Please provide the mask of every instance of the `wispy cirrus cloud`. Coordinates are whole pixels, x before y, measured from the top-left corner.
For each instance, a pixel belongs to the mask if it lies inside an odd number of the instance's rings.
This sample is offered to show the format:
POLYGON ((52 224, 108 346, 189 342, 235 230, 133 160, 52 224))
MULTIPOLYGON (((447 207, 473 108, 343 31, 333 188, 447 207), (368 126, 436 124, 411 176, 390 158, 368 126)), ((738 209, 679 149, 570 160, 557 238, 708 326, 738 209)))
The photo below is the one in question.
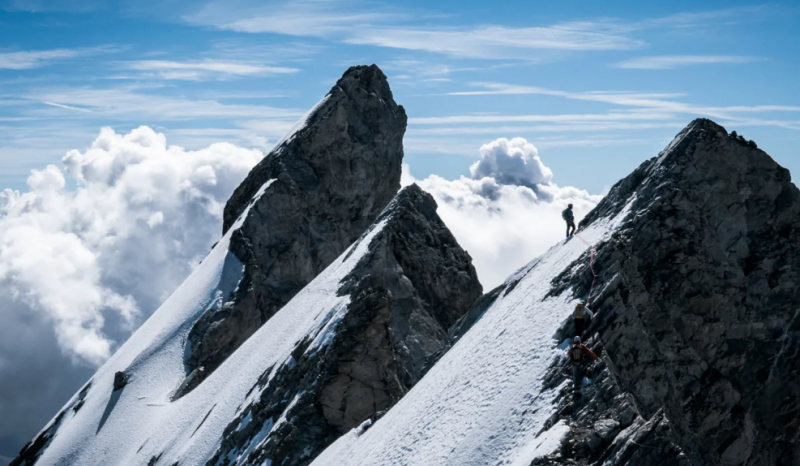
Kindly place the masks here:
POLYGON ((142 60, 127 63, 126 68, 134 70, 152 72, 162 79, 179 80, 191 80, 196 81, 212 79, 225 79, 233 77, 258 76, 265 76, 296 73, 301 70, 295 68, 263 65, 245 62, 207 59, 199 61, 142 60))
POLYGON ((212 1, 205 4, 197 11, 183 16, 183 20, 191 24, 215 27, 219 29, 250 33, 271 33, 304 37, 325 37, 346 32, 351 29, 368 25, 383 24, 402 19, 403 15, 395 12, 381 11, 369 11, 362 7, 358 10, 349 2, 306 0, 265 5, 254 5, 246 1, 212 1))
POLYGON ((737 7, 695 12, 683 12, 656 18, 646 19, 632 24, 640 29, 659 27, 675 29, 704 28, 719 24, 728 26, 739 24, 744 21, 750 21, 763 18, 775 10, 773 5, 758 5, 737 7))
POLYGON ((520 27, 491 24, 437 25, 434 14, 432 24, 419 25, 419 16, 431 16, 430 12, 411 11, 402 9, 359 5, 346 1, 301 0, 261 6, 241 2, 233 9, 228 2, 212 1, 196 12, 182 17, 187 23, 246 33, 266 33, 308 37, 318 37, 349 44, 368 45, 405 50, 430 52, 458 58, 535 60, 543 58, 530 53, 536 51, 566 52, 577 51, 632 50, 648 46, 644 40, 634 37, 633 33, 655 29, 684 30, 734 24, 762 16, 769 8, 758 6, 683 13, 639 20, 604 18, 520 27))
POLYGON ((307 0, 270 6, 268 10, 256 7, 230 9, 229 5, 216 2, 209 3, 198 12, 182 17, 188 23, 247 33, 270 33, 294 36, 319 37, 350 44, 375 46, 406 50, 431 52, 459 58, 498 59, 532 59, 530 52, 535 50, 566 51, 628 50, 642 47, 646 42, 612 31, 604 24, 599 30, 590 22, 518 28, 500 25, 430 26, 421 27, 415 24, 416 16, 399 10, 373 11, 355 9, 351 3, 307 0))
POLYGON ((680 128, 686 125, 675 121, 654 122, 598 121, 573 122, 567 121, 529 126, 473 126, 451 127, 428 128, 409 130, 410 134, 417 136, 434 136, 438 137, 507 134, 551 133, 558 132, 602 132, 616 130, 637 130, 663 128, 680 128))
POLYGON ((612 121, 639 120, 663 120, 672 118, 674 114, 663 112, 614 112, 601 114, 558 114, 536 115, 508 115, 486 114, 455 115, 439 117, 413 117, 408 120, 410 125, 435 125, 469 123, 514 123, 545 122, 549 123, 560 122, 612 121))
POLYGON ((52 102, 42 101, 43 104, 55 107, 72 110, 88 113, 92 113, 92 111, 87 109, 56 103, 52 102))
POLYGON ((617 50, 636 49, 646 44, 642 41, 620 35, 560 26, 517 28, 501 26, 483 26, 460 28, 409 28, 403 27, 357 30, 343 41, 352 44, 372 45, 391 48, 431 52, 463 58, 498 59, 528 59, 532 50, 582 51, 617 50))
MULTIPOLYGON (((304 113, 302 110, 281 108, 263 105, 226 104, 212 99, 207 100, 182 98, 148 92, 148 88, 133 86, 120 86, 111 88, 70 87, 35 90, 22 97, 35 102, 46 102, 49 106, 67 109, 73 108, 95 113, 98 117, 115 118, 122 118, 127 121, 140 121, 144 120, 167 121, 231 118, 251 119, 260 118, 273 118, 293 121, 304 113)), ((53 116, 49 110, 30 110, 31 114, 43 116, 53 116)))
POLYGON ((791 113, 800 112, 800 106, 781 105, 723 106, 713 106, 693 104, 674 100, 679 97, 685 97, 684 93, 653 93, 596 91, 580 92, 557 90, 533 86, 486 82, 478 82, 469 84, 481 90, 452 92, 448 95, 464 96, 485 95, 541 95, 559 97, 572 100, 597 102, 626 107, 639 112, 657 112, 675 115, 689 115, 703 116, 730 121, 743 126, 778 126, 793 129, 798 128, 798 122, 793 120, 768 119, 754 118, 745 115, 776 112, 791 113))
POLYGON ((689 66, 697 65, 720 64, 739 64, 750 63, 764 60, 763 58, 748 56, 724 55, 665 55, 663 56, 651 56, 641 57, 625 60, 616 64, 618 68, 657 70, 674 69, 689 66))
POLYGON ((38 68, 46 66, 56 62, 86 56, 115 52, 120 49, 110 46, 98 46, 100 47, 80 48, 75 48, 71 49, 67 48, 44 50, 31 50, 7 52, 0 52, 0 69, 17 70, 22 70, 38 68))

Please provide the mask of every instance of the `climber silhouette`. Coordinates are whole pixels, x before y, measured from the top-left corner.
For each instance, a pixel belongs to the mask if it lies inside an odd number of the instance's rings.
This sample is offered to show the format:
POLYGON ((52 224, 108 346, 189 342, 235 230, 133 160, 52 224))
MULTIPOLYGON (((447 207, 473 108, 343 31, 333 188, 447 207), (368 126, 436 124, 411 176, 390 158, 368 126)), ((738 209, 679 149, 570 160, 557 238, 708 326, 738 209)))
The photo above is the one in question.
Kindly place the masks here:
POLYGON ((573 376, 574 384, 573 393, 575 398, 579 398, 582 396, 581 392, 583 381, 583 376, 586 366, 585 362, 587 355, 594 360, 599 360, 597 355, 591 351, 588 347, 581 343, 581 336, 575 336, 573 340, 573 344, 566 354, 572 362, 573 368, 573 376))
POLYGON ((589 325, 594 315, 592 311, 586 306, 584 302, 579 302, 576 306, 573 315, 573 319, 575 330, 574 336, 582 337, 584 331, 589 325))
POLYGON ((566 237, 569 238, 573 236, 576 230, 576 227, 574 221, 574 215, 572 210, 573 208, 573 204, 568 204, 568 208, 562 211, 562 218, 566 221, 567 227, 566 237))

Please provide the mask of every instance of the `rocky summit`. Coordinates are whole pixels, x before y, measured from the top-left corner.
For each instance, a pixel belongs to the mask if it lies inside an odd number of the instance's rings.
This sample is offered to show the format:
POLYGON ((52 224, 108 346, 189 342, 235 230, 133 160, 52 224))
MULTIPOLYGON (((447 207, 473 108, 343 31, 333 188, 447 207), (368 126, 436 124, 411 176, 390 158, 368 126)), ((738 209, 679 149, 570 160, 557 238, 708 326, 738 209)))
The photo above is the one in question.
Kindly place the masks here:
MULTIPOLYGON (((561 405, 563 415, 572 414, 572 428, 564 451, 554 455, 554 464, 694 465, 800 465, 800 386, 800 318, 800 193, 788 173, 755 145, 705 118, 691 122, 659 156, 648 161, 612 188, 609 194, 579 226, 583 229, 602 218, 627 209, 629 220, 598 246, 594 268, 599 277, 588 306, 598 312, 590 331, 592 345, 605 356, 592 370, 593 385, 575 406, 565 397, 561 405)), ((580 296, 587 294, 591 275, 585 260, 576 264, 577 273, 557 277, 555 292, 569 286, 580 296)), ((560 336, 572 335, 568 325, 561 329, 560 336)), ((553 383, 558 380, 558 366, 554 366, 553 383)))
POLYGON ((244 265, 244 277, 235 296, 218 307, 210 309, 194 325, 188 337, 187 362, 187 382, 175 396, 181 396, 195 387, 275 313, 358 238, 373 221, 398 191, 403 153, 402 141, 407 119, 403 107, 395 103, 385 75, 376 65, 350 67, 330 91, 250 173, 236 190, 225 207, 223 234, 245 210, 264 182, 274 180, 269 190, 254 203, 243 223, 232 236, 229 248, 244 265))

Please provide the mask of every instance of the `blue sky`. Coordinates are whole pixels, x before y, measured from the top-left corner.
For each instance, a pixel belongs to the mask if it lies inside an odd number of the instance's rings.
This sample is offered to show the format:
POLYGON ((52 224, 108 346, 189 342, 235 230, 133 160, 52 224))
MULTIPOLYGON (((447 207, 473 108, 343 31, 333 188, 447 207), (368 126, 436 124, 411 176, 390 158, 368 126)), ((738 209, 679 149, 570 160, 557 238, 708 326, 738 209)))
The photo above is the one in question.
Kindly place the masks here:
POLYGON ((146 124, 166 134, 168 142, 193 149, 221 140, 265 150, 353 64, 378 63, 388 75, 397 101, 406 107, 410 121, 405 143, 407 161, 418 178, 433 173, 452 179, 467 172, 481 145, 500 137, 523 137, 537 146, 542 159, 555 173, 554 182, 600 192, 657 152, 692 118, 706 115, 752 139, 795 174, 800 170, 800 98, 798 94, 798 4, 706 1, 640 2, 631 1, 507 2, 452 1, 371 3, 333 0, 288 2, 217 1, 201 2, 166 1, 154 6, 140 2, 0 0, 0 188, 24 189, 29 170, 60 161, 66 150, 86 148, 104 125, 121 132, 146 124))

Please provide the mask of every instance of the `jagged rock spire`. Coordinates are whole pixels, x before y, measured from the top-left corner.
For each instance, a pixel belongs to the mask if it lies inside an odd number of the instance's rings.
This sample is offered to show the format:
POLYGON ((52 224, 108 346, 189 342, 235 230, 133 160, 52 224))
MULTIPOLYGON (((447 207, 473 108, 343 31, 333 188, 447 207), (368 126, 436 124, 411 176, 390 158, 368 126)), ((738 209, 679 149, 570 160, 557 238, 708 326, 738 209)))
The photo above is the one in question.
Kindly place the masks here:
POLYGON ((230 249, 245 266, 245 277, 235 295, 219 307, 208 311, 193 328, 189 336, 190 355, 187 361, 187 383, 177 392, 178 397, 194 388, 279 309, 358 238, 398 191, 403 153, 402 141, 407 119, 404 108, 395 103, 386 77, 376 65, 350 67, 324 98, 298 124, 250 173, 232 195, 224 210, 224 232, 230 227, 253 200, 256 194, 268 180, 275 180, 265 194, 256 200, 242 224, 232 237, 230 249))
MULTIPOLYGON (((314 182, 313 177, 322 177, 331 187, 331 194, 339 193, 352 182, 366 183, 372 181, 392 189, 392 196, 399 188, 400 166, 403 154, 402 141, 407 121, 404 109, 395 102, 386 76, 376 64, 366 66, 354 66, 348 69, 327 94, 276 146, 250 173, 235 191, 227 203, 224 212, 223 233, 232 225, 264 182, 285 173, 294 178, 301 189, 311 187, 300 184, 306 182, 314 182), (308 181, 299 175, 312 177, 308 181)), ((381 210, 391 197, 384 194, 380 202, 372 202, 366 208, 381 210)))

